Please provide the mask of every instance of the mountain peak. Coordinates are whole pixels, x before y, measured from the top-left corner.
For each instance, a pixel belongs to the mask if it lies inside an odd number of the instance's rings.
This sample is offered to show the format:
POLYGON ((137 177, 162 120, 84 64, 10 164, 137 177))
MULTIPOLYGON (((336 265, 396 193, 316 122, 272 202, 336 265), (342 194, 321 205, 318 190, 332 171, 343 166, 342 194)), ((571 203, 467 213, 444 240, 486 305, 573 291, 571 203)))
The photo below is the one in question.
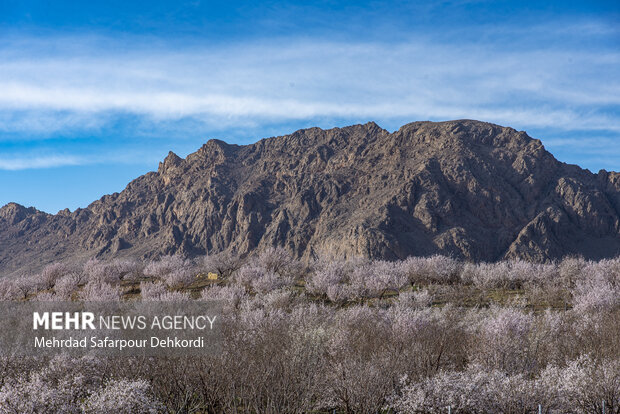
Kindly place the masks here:
POLYGON ((171 169, 178 167, 183 163, 183 159, 170 150, 164 161, 159 163, 158 172, 160 174, 164 174, 171 169))
POLYGON ((0 218, 6 222, 10 225, 13 225, 21 221, 27 217, 34 214, 38 212, 38 210, 32 207, 28 208, 15 202, 11 202, 0 208, 0 218))
POLYGON ((15 271, 33 263, 89 256, 147 256, 176 253, 189 256, 226 250, 246 254, 273 246, 284 246, 300 258, 324 253, 390 259, 439 253, 474 261, 493 261, 507 257, 544 261, 577 254, 593 259, 620 255, 620 178, 616 172, 594 174, 557 161, 540 143, 522 131, 470 119, 441 122, 413 122, 390 134, 373 122, 332 129, 310 128, 240 146, 212 139, 184 159, 171 152, 160 164, 157 173, 149 173, 131 182, 123 192, 102 198, 83 210, 21 222, 36 210, 13 204, 0 208, 0 271, 15 271), (28 248, 37 240, 37 249, 28 248))

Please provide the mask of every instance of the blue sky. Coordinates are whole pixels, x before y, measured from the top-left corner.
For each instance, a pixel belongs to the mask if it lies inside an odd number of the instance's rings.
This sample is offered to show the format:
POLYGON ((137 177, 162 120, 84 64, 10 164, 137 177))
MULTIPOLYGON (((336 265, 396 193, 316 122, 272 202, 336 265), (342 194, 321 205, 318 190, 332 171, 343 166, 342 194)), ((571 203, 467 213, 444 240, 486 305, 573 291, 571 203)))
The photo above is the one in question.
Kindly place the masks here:
POLYGON ((251 2, 217 1, 50 1, 0 0, 0 205, 13 201, 54 213, 63 208, 84 207, 106 193, 121 191, 130 180, 155 168, 170 149, 185 157, 212 137, 241 144, 311 126, 334 127, 373 120, 389 131, 414 120, 478 119, 514 127, 538 138, 561 161, 577 164, 594 172, 600 169, 620 171, 620 7, 616 1, 544 2, 463 0, 428 2, 393 1, 251 2))

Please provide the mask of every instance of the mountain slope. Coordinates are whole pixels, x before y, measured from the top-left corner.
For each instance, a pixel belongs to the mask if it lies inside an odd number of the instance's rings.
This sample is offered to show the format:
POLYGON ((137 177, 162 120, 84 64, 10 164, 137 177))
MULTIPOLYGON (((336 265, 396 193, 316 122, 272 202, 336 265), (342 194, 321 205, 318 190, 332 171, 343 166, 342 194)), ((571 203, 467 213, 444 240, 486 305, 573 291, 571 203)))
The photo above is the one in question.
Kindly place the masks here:
POLYGON ((310 257, 324 252, 392 259, 440 253, 476 261, 487 261, 519 257, 537 262, 579 253, 590 259, 620 255, 620 173, 602 171, 597 174, 557 161, 540 143, 523 132, 483 122, 462 120, 445 122, 413 122, 391 134, 373 123, 326 130, 313 128, 239 147, 212 139, 184 160, 171 152, 157 169, 131 182, 123 192, 105 196, 84 209, 51 215, 10 203, 0 209, 0 274, 59 260, 82 260, 94 256, 149 256, 179 252, 190 256, 229 249, 244 253, 274 245, 285 246, 300 257, 310 257))

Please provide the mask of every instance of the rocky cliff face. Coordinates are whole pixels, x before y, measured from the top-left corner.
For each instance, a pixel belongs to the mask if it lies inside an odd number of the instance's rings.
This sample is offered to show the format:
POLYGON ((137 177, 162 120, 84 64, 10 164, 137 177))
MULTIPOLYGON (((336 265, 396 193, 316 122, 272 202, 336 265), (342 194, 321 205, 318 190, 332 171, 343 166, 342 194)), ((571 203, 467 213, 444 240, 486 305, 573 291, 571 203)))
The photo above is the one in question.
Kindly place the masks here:
POLYGON ((300 257, 310 257, 324 252, 392 259, 439 253, 475 261, 489 261, 517 257, 538 261, 554 259, 578 253, 590 259, 620 255, 620 173, 602 171, 597 174, 557 161, 539 141, 513 129, 476 121, 463 120, 446 122, 414 122, 391 134, 372 123, 328 130, 313 128, 239 147, 212 139, 184 160, 171 152, 155 171, 133 180, 123 192, 105 196, 86 208, 50 215, 12 203, 0 208, 0 273, 11 273, 27 266, 37 267, 56 260, 81 260, 94 256, 152 256, 177 252, 190 256, 229 249, 243 254, 270 246, 284 246, 300 257))

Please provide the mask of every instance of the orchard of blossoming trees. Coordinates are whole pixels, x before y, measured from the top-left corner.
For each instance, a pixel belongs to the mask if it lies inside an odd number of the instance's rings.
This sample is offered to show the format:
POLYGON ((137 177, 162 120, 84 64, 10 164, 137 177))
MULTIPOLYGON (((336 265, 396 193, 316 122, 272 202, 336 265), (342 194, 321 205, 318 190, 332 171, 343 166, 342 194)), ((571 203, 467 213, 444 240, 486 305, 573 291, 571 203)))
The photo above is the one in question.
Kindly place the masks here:
POLYGON ((533 264, 519 261, 482 264, 461 263, 446 257, 411 258, 398 262, 320 258, 310 263, 299 263, 281 249, 272 249, 244 261, 223 253, 192 261, 170 255, 149 263, 125 260, 105 262, 91 260, 82 265, 54 264, 35 274, 13 280, 0 279, 1 300, 108 300, 180 301, 222 299, 224 303, 224 346, 220 354, 181 358, 125 358, 101 359, 94 357, 12 358, 3 354, 0 366, 0 413, 385 413, 447 413, 449 406, 452 413, 538 413, 539 407, 543 413, 603 413, 620 413, 620 259, 591 262, 572 257, 555 264, 533 264), (205 277, 210 272, 219 275, 215 281, 205 277))

